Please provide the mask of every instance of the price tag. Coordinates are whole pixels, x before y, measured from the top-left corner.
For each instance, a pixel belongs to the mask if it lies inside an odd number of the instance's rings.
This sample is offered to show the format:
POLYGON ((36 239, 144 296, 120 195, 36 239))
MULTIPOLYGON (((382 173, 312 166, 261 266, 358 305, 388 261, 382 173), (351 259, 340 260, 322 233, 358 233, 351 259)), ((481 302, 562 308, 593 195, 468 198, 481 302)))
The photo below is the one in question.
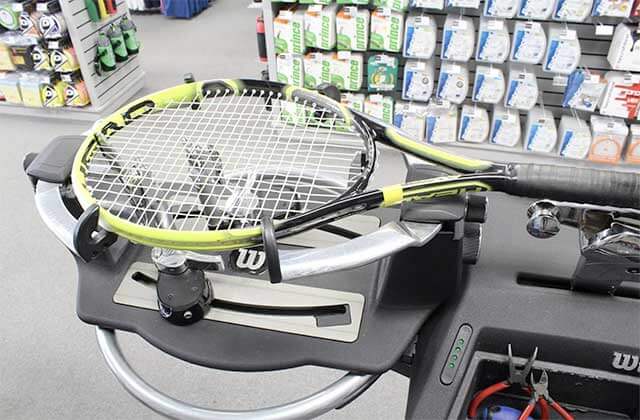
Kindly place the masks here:
POLYGON ((426 64, 424 62, 420 61, 414 63, 414 68, 418 70, 424 70, 426 66, 426 64))
POLYGON ((612 25, 597 24, 595 27, 595 35, 600 36, 609 36, 613 35, 614 31, 614 26, 612 25))
POLYGON ((383 100, 383 95, 379 94, 373 94, 369 96, 370 102, 376 104, 381 103, 383 100))
POLYGON ((452 74, 459 74, 461 71, 461 67, 458 65, 454 65, 456 64, 448 66, 448 72, 452 74))
POLYGON ((11 7, 13 11, 17 12, 21 12, 24 10, 23 5, 22 3, 12 3, 11 7))
POLYGON ((48 3, 37 3, 36 6, 36 10, 42 12, 47 12, 48 10, 48 3))
POLYGON ((389 8, 378 8, 377 10, 378 14, 384 17, 388 17, 391 16, 391 9, 389 8))
POLYGON ((567 86, 568 82, 568 77, 566 76, 555 76, 553 79, 553 83, 552 81, 553 86, 563 87, 567 86))
POLYGON ((502 30, 504 26, 504 22, 501 20, 489 20, 487 24, 488 29, 493 30, 502 30))
POLYGON ((293 14, 291 10, 281 10, 279 14, 279 16, 280 18, 290 20, 293 16, 293 14))
POLYGON ((60 76, 62 80, 68 82, 72 82, 72 79, 71 74, 61 73, 60 76))
POLYGON ((347 60, 351 58, 351 52, 349 51, 338 51, 337 54, 338 59, 341 60, 347 60))
POLYGON ((58 49, 59 47, 59 41, 55 40, 57 41, 49 41, 48 44, 48 48, 51 49, 58 49))
POLYGON ((560 40, 574 40, 577 38, 577 34, 575 30, 563 30, 560 35, 560 40))
POLYGON ((343 8, 344 12, 349 16, 353 16, 357 14, 357 7, 351 6, 347 6, 343 8))
POLYGON ((599 83, 600 81, 600 75, 596 74, 590 74, 586 80, 592 83, 599 83))
POLYGON ((311 5, 308 7, 308 11, 315 13, 320 13, 322 10, 322 5, 314 4, 315 5, 311 5))
POLYGON ((465 20, 459 19, 455 19, 457 20, 453 20, 451 25, 453 28, 460 29, 466 29, 467 27, 467 23, 465 20))

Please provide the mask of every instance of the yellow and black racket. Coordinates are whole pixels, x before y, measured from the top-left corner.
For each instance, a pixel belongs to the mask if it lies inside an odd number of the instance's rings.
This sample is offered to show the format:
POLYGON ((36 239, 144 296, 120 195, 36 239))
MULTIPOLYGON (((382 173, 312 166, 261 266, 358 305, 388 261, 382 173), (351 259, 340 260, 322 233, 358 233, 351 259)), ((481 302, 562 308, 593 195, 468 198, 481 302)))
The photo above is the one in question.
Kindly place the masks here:
POLYGON ((183 84, 145 97, 124 107, 98 124, 86 138, 75 158, 72 174, 73 189, 83 208, 98 204, 101 227, 137 243, 164 248, 199 250, 224 250, 254 245, 261 241, 261 220, 272 219, 277 237, 290 235, 347 215, 382 206, 392 206, 405 202, 473 192, 494 190, 516 195, 623 207, 640 208, 640 178, 638 174, 532 164, 500 164, 458 156, 409 139, 394 128, 356 112, 317 92, 273 82, 250 80, 218 80, 183 84), (367 190, 368 181, 375 170, 377 141, 455 171, 455 175, 367 190))

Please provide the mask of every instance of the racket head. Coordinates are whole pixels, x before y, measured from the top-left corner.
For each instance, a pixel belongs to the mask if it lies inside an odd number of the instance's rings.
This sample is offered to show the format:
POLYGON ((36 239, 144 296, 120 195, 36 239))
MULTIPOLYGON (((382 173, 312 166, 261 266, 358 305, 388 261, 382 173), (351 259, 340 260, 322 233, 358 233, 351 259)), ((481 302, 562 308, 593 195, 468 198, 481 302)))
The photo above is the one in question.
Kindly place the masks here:
POLYGON ((376 154, 372 131, 341 104, 315 92, 274 82, 250 80, 215 80, 185 84, 151 94, 123 107, 94 126, 76 154, 71 177, 73 190, 83 209, 97 203, 100 209, 100 226, 136 243, 157 247, 197 250, 222 250, 255 245, 261 238, 261 218, 272 217, 276 226, 285 221, 291 227, 309 211, 328 205, 365 189, 374 167, 376 154))

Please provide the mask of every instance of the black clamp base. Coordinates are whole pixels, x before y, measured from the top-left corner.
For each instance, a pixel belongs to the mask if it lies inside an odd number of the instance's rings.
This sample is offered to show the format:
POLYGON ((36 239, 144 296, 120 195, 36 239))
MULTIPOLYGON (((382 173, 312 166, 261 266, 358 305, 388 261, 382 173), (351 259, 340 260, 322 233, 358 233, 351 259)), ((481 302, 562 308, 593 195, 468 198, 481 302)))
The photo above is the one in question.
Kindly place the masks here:
POLYGON ((156 287, 157 291, 158 304, 160 313, 163 318, 172 323, 178 325, 190 325, 200 320, 204 317, 208 310, 213 297, 213 292, 202 270, 188 268, 184 271, 179 273, 164 272, 160 270, 156 287))
POLYGON ((78 254, 85 262, 89 262, 97 257, 117 241, 118 238, 116 234, 107 231, 99 227, 98 223, 99 219, 99 208, 97 204, 93 204, 86 209, 79 218, 73 234, 73 244, 78 254))

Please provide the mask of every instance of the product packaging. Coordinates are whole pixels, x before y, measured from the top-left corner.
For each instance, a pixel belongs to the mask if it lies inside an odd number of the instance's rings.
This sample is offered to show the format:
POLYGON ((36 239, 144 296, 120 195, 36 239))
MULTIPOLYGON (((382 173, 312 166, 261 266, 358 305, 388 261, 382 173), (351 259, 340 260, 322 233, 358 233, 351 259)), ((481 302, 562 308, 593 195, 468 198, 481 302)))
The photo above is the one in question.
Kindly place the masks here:
POLYGON ((13 8, 13 2, 2 2, 0 5, 0 29, 4 28, 5 30, 13 31, 19 29, 20 24, 19 17, 21 13, 13 8))
POLYGON ((588 159, 595 162, 614 163, 619 162, 628 133, 628 127, 622 119, 592 115, 590 119, 591 123, 593 140, 589 152, 588 159))
POLYGON ((410 0, 409 3, 412 8, 426 8, 440 10, 444 10, 444 4, 445 0, 410 0))
POLYGON ((579 118, 565 115, 560 119, 559 132, 559 141, 560 139, 559 152, 560 156, 567 158, 578 159, 585 159, 588 153, 592 142, 592 136, 590 128, 587 122, 579 118))
POLYGON ((552 16, 553 20, 572 22, 582 22, 590 15, 593 4, 593 0, 557 0, 552 16))
POLYGON ((547 38, 544 30, 542 26, 539 22, 516 22, 514 32, 514 39, 511 52, 511 60, 515 62, 534 64, 538 64, 544 56, 546 50, 547 38))
POLYGON ((27 73, 20 73, 19 81, 20 91, 22 99, 22 103, 26 106, 33 107, 60 107, 64 105, 64 95, 62 83, 58 80, 52 79, 48 74, 36 73, 27 73))
POLYGON ((505 97, 505 106, 509 108, 515 108, 521 110, 529 110, 533 108, 537 102, 539 93, 537 81, 535 74, 527 71, 523 68, 521 69, 514 67, 512 67, 509 72, 509 80, 507 86, 507 91, 505 97))
POLYGON ((403 81, 402 98, 411 101, 428 101, 433 93, 435 82, 435 69, 432 61, 427 62, 414 60, 408 60, 405 65, 403 81))
POLYGON ((550 16, 553 10, 554 0, 520 0, 520 4, 518 8, 518 12, 517 14, 519 18, 528 19, 547 20, 550 16))
POLYGON ((480 0, 446 0, 446 7, 468 8, 469 9, 478 9, 480 4, 480 0))
POLYGON ((563 99, 563 107, 590 112, 594 112, 604 92, 607 85, 606 81, 600 74, 580 69, 575 71, 569 76, 563 99))
POLYGON ((363 94, 350 93, 342 93, 340 102, 345 105, 351 109, 361 112, 364 112, 365 95, 363 94))
POLYGON ((13 36, 8 33, 0 34, 0 71, 10 71, 15 70, 15 66, 12 60, 11 54, 11 50, 9 44, 12 42, 13 36))
POLYGON ((70 43, 61 49, 55 49, 50 51, 50 61, 51 65, 56 72, 72 72, 80 69, 80 65, 76 56, 75 50, 70 43))
POLYGON ((499 103, 503 98, 505 91, 505 80, 504 75, 501 69, 485 66, 477 66, 476 69, 473 93, 472 98, 473 102, 479 102, 493 104, 499 103))
POLYGON ((465 17, 448 15, 445 21, 443 33, 441 56, 443 60, 463 61, 464 62, 469 61, 473 55, 475 43, 475 29, 473 21, 470 17, 465 17))
POLYGON ((497 19, 480 18, 480 27, 478 37, 478 42, 475 59, 478 61, 493 63, 503 63, 508 58, 510 50, 510 36, 507 26, 503 20, 497 19))
POLYGON ((615 72, 608 72, 605 76, 607 80, 607 86, 603 95, 600 106, 600 114, 610 116, 633 119, 637 118, 640 105, 640 75, 636 74, 615 72))
POLYGON ((316 89, 320 84, 327 83, 331 83, 331 53, 315 52, 309 52, 304 57, 304 87, 310 89, 316 89))
POLYGON ((571 74, 578 66, 581 56, 581 49, 579 40, 576 31, 559 25, 550 27, 547 52, 543 64, 544 71, 565 75, 571 74))
POLYGON ((447 101, 432 99, 427 107, 426 114, 426 132, 425 137, 427 142, 435 144, 455 142, 457 135, 458 107, 447 101))
POLYGON ((625 156, 625 161, 628 163, 640 164, 640 125, 635 124, 630 126, 631 135, 625 156))
POLYGON ((469 74, 468 70, 465 66, 453 63, 442 62, 441 66, 436 95, 438 99, 449 101, 455 104, 461 104, 466 98, 469 87, 469 74))
POLYGON ((638 42, 638 24, 632 25, 625 23, 619 23, 616 28, 611 42, 607 58, 612 68, 616 70, 635 71, 640 71, 640 42, 638 42))
POLYGON ((46 48, 40 45, 35 45, 31 52, 31 57, 33 64, 34 70, 41 71, 48 71, 52 70, 49 52, 46 48))
POLYGON ((514 17, 517 11, 519 3, 519 0, 485 0, 484 15, 488 17, 510 19, 514 17))
POLYGON ((525 150, 534 152, 549 153, 555 148, 558 137, 558 133, 553 114, 550 110, 544 109, 540 107, 534 107, 528 114, 527 122, 525 132, 525 150))
POLYGON ((515 110, 505 108, 500 105, 495 105, 494 108, 491 126, 490 137, 490 143, 503 146, 512 147, 516 146, 520 141, 521 133, 521 129, 519 113, 515 110))
POLYGON ((404 21, 404 14, 392 11, 387 8, 379 8, 372 12, 371 17, 370 49, 393 52, 399 52, 402 48, 404 21))
POLYGON ((349 51, 339 51, 333 55, 330 68, 331 78, 331 84, 337 87, 341 90, 353 91, 357 91, 361 89, 363 80, 363 57, 362 53, 352 53, 349 51))
POLYGON ((368 91, 391 91, 395 89, 398 78, 398 61, 397 57, 384 54, 377 54, 369 57, 367 66, 368 82, 368 91))
POLYGON ((411 138, 417 141, 423 141, 424 139, 426 126, 426 105, 421 105, 402 102, 398 102, 395 104, 394 117, 394 125, 407 134, 411 138))
POLYGON ((4 102, 14 104, 22 104, 22 99, 19 86, 19 74, 12 72, 7 73, 3 72, 0 72, 0 102, 4 102))
POLYGON ((382 121, 388 124, 392 124, 393 122, 394 101, 392 97, 379 94, 371 94, 367 96, 364 105, 364 112, 369 115, 382 121))
POLYGON ((428 59, 432 57, 435 51, 437 38, 437 26, 435 20, 429 16, 408 16, 406 21, 404 39, 403 56, 410 58, 417 58, 428 59))
POLYGON ((304 65, 303 58, 300 54, 285 53, 283 54, 279 54, 276 59, 277 75, 277 80, 282 83, 289 84, 294 86, 303 87, 304 83, 304 65))
POLYGON ((376 7, 381 7, 388 8, 396 12, 405 12, 408 8, 409 0, 372 0, 372 5, 376 7))
POLYGON ((344 6, 338 13, 336 17, 337 46, 338 50, 366 51, 368 44, 370 14, 368 9, 351 6, 344 6))
POLYGON ((307 47, 326 50, 330 50, 334 48, 336 44, 336 22, 337 4, 332 4, 326 6, 316 4, 308 6, 304 16, 304 29, 305 43, 307 47))
POLYGON ((488 137, 490 128, 490 123, 488 113, 486 109, 480 107, 468 105, 464 105, 462 108, 460 122, 460 127, 458 135, 458 141, 464 142, 481 143, 486 141, 488 137))
POLYGON ((604 16, 613 17, 626 18, 630 16, 633 4, 633 0, 594 0, 594 3, 592 12, 592 16, 604 16))
POLYGON ((278 15, 273 22, 274 41, 276 54, 289 53, 304 54, 306 50, 304 27, 304 22, 305 10, 301 8, 293 8, 291 9, 281 9, 278 15))

